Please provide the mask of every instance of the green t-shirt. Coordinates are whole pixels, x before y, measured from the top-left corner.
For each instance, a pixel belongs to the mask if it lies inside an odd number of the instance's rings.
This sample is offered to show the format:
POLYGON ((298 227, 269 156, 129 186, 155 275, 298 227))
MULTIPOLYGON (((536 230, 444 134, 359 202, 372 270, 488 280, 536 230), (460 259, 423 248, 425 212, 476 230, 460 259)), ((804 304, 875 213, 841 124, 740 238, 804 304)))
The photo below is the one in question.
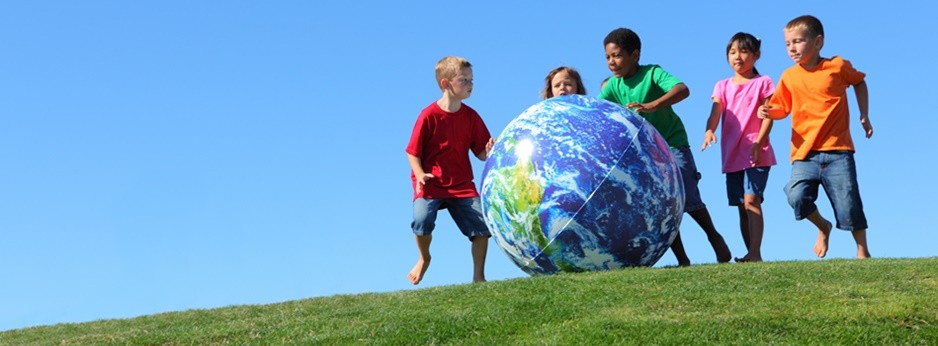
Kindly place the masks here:
MULTIPOLYGON (((683 82, 666 72, 659 65, 640 65, 637 72, 629 78, 615 77, 610 78, 598 97, 624 106, 631 102, 644 103, 658 99, 669 91, 675 86, 683 82)), ((650 113, 639 114, 653 125, 672 148, 678 148, 690 145, 684 125, 671 106, 667 106, 650 113)))

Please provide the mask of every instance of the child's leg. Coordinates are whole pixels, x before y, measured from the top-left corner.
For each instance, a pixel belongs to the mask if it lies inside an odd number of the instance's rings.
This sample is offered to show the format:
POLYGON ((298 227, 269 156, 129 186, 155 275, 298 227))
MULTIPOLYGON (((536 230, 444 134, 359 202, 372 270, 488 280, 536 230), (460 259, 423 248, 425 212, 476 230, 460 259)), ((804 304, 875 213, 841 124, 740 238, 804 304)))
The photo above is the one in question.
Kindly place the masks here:
POLYGON ((725 173, 727 194, 729 205, 733 206, 737 206, 739 218, 739 225, 742 238, 747 249, 750 247, 749 226, 748 213, 745 207, 745 198, 744 198, 746 190, 744 186, 745 184, 745 171, 737 171, 725 173))
POLYGON ((427 235, 423 236, 415 236, 416 241, 419 253, 419 257, 417 262, 410 272, 408 274, 408 279, 415 285, 421 281, 430 263, 430 254, 429 249, 432 239, 432 235, 427 235))
POLYGON ((729 262, 732 258, 731 253, 722 236, 719 234, 714 225, 706 207, 689 212, 691 216, 706 233, 709 241, 716 254, 718 263, 724 263, 729 262))
POLYGON ((870 255, 866 241, 867 220, 863 211, 862 201, 860 197, 855 164, 853 153, 848 151, 823 152, 826 166, 822 172, 821 181, 833 208, 838 229, 851 230, 858 248, 857 258, 869 258, 870 255))
POLYGON ((747 215, 749 235, 749 243, 747 255, 737 261, 750 262, 762 262, 761 249, 761 245, 763 236, 764 224, 764 220, 762 214, 761 201, 761 197, 749 193, 745 197, 745 208, 747 215))
POLYGON ((833 226, 829 221, 822 217, 818 210, 816 208, 815 211, 807 216, 807 219, 818 228, 819 234, 814 247, 814 251, 817 257, 821 258, 825 257, 829 247, 829 240, 831 231, 833 226))
POLYGON ((491 236, 483 217, 481 206, 481 200, 478 196, 473 198, 461 198, 448 200, 449 211, 461 232, 472 242, 471 249, 473 261, 473 282, 485 282, 484 268, 487 252, 488 240, 491 236))
POLYGON ((687 145, 680 148, 671 148, 671 151, 680 170, 685 191, 685 196, 684 211, 690 215, 706 233, 709 241, 716 253, 718 262, 724 263, 730 261, 732 257, 730 252, 722 236, 718 233, 713 224, 710 215, 701 199, 698 187, 698 182, 701 178, 700 174, 697 170, 692 153, 687 145))
POLYGON ((768 178, 770 167, 753 167, 745 170, 742 183, 744 191, 743 200, 743 207, 746 212, 747 228, 749 231, 749 243, 747 247, 748 254, 738 261, 754 261, 758 262, 762 261, 761 249, 764 227, 763 211, 761 205, 768 178))
POLYGON ((408 280, 415 285, 421 281, 430 263, 431 256, 429 250, 430 244, 432 240, 432 232, 435 227, 435 221, 438 210, 443 201, 439 199, 431 199, 417 198, 413 204, 413 209, 414 219, 411 226, 415 236, 419 254, 416 264, 408 274, 408 280))
POLYGON ((685 251, 679 231, 675 238, 670 247, 676 258, 679 266, 690 266, 691 263, 685 251))
POLYGON ((793 209, 796 220, 801 220, 806 218, 813 223, 820 233, 814 247, 814 253, 819 257, 823 258, 827 254, 831 224, 819 214, 816 204, 821 175, 821 166, 818 152, 812 152, 803 160, 797 160, 792 163, 791 176, 784 189, 788 198, 789 203, 793 209))
POLYGON ((852 231, 852 233, 857 245, 857 258, 861 259, 872 258, 868 249, 866 235, 866 229, 852 231))
POLYGON ((749 248, 751 243, 748 213, 744 205, 740 205, 736 207, 738 208, 739 220, 740 229, 742 237, 744 244, 747 249, 749 248))
POLYGON ((486 282, 484 271, 485 262, 487 254, 488 237, 480 236, 476 236, 471 239, 472 243, 471 249, 473 261, 473 266, 474 270, 473 275, 473 282, 486 282))

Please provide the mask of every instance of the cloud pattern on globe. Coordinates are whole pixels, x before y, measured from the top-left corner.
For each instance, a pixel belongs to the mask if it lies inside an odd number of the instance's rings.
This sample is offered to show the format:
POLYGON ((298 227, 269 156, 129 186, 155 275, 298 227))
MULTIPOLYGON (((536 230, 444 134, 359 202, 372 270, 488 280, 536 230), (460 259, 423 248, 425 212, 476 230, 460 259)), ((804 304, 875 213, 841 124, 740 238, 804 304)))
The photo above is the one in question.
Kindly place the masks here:
POLYGON ((544 100, 530 107, 508 124, 496 141, 484 168, 481 196, 485 220, 499 246, 517 266, 530 275, 612 269, 633 266, 650 266, 655 264, 667 250, 676 235, 682 218, 684 189, 678 168, 665 141, 650 123, 634 113, 614 103, 579 95, 569 95, 544 100))

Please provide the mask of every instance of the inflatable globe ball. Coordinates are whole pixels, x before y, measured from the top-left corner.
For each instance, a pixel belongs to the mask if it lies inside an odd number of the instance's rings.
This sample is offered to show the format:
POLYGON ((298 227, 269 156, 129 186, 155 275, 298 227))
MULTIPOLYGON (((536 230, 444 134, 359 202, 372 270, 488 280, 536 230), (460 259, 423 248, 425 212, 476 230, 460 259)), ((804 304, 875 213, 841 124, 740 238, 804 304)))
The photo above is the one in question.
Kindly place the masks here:
POLYGON ((553 97, 533 105, 508 124, 496 141, 484 168, 481 195, 484 217, 498 245, 517 266, 530 275, 612 269, 631 266, 650 266, 655 264, 666 251, 677 234, 682 217, 684 192, 679 170, 665 141, 649 122, 617 104, 579 95, 553 97))

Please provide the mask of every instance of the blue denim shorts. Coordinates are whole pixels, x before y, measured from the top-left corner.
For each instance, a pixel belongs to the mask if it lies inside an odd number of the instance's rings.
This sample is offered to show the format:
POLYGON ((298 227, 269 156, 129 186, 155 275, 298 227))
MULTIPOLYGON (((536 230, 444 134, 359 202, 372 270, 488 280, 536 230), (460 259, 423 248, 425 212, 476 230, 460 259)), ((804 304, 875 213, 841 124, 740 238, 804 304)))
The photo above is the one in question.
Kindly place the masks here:
POLYGON ((479 236, 490 237, 491 235, 484 221, 481 206, 481 201, 479 197, 473 197, 471 198, 457 198, 431 199, 419 198, 413 201, 413 208, 414 220, 411 225, 414 234, 418 236, 430 235, 434 229, 437 216, 437 212, 441 209, 448 209, 451 216, 462 233, 471 240, 475 237, 479 236))
POLYGON ((726 179, 727 195, 730 206, 743 206, 745 195, 754 195, 762 199, 767 183, 770 167, 752 167, 741 171, 726 173, 726 179))
POLYGON ((819 185, 823 186, 834 211, 837 228, 850 231, 867 229, 867 222, 860 197, 853 151, 811 151, 804 160, 793 161, 791 172, 791 177, 785 189, 789 202, 793 209, 797 220, 801 220, 817 210, 815 202, 818 197, 819 185))
POLYGON ((685 194, 684 212, 692 212, 707 207, 702 201, 698 187, 698 183, 702 176, 697 170, 693 156, 689 146, 684 146, 680 148, 670 148, 671 151, 680 169, 684 186, 685 194))

